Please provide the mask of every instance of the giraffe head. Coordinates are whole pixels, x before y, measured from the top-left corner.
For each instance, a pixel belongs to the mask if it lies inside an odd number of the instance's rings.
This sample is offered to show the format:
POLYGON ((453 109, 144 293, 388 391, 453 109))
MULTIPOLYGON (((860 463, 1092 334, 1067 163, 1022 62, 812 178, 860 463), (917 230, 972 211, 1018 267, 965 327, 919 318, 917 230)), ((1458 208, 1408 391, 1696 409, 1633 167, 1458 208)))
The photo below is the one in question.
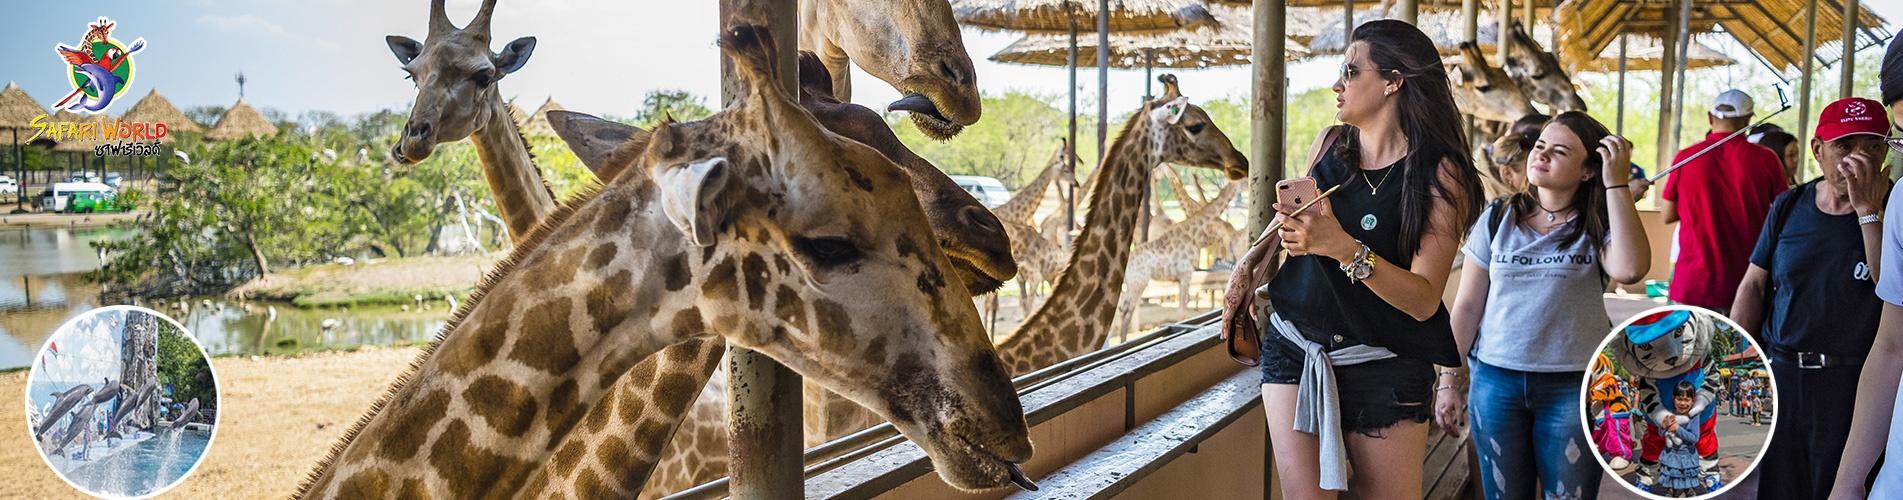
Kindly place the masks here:
POLYGON ((1455 98, 1459 109, 1480 119, 1498 122, 1510 122, 1521 117, 1537 113, 1525 92, 1500 69, 1492 66, 1476 43, 1470 41, 1461 43, 1459 58, 1448 63, 1448 74, 1455 98))
POLYGON ((1189 102, 1181 93, 1176 76, 1169 74, 1158 76, 1165 89, 1163 94, 1145 105, 1143 112, 1149 115, 1147 122, 1151 129, 1151 152, 1159 157, 1156 163, 1170 163, 1188 166, 1220 169, 1232 180, 1245 178, 1248 173, 1248 160, 1233 144, 1226 134, 1217 127, 1208 113, 1202 108, 1189 102))
POLYGON ((1585 111, 1586 107, 1569 76, 1560 66, 1556 57, 1542 48, 1526 31, 1523 26, 1516 22, 1512 26, 1509 39, 1509 54, 1502 68, 1513 78, 1525 82, 1521 84, 1529 94, 1532 101, 1548 105, 1553 108, 1554 114, 1565 111, 1585 111))
MULTIPOLYGON (((802 37, 826 43, 804 45, 841 53, 874 77, 886 82, 903 94, 903 98, 891 104, 891 111, 908 111, 920 131, 935 139, 949 139, 980 118, 981 106, 974 66, 963 44, 960 29, 946 0, 817 0, 802 6, 802 16, 818 20, 802 23, 802 37)), ((843 63, 832 68, 839 82, 846 77, 843 63)))
MULTIPOLYGON (((899 140, 879 113, 859 105, 841 102, 832 95, 834 80, 815 54, 802 52, 799 57, 801 93, 800 105, 829 131, 873 148, 904 170, 914 195, 921 204, 935 236, 933 240, 947 255, 968 293, 975 296, 995 290, 1018 273, 1017 263, 1011 256, 1011 242, 998 218, 933 164, 911 151, 899 140)), ((600 179, 611 179, 635 161, 636 155, 645 149, 650 133, 628 125, 570 111, 550 112, 549 123, 577 155, 600 179)))
MULTIPOLYGON (((964 489, 1000 487, 1022 477, 1016 465, 1030 458, 1031 448, 1021 405, 965 291, 935 236, 905 171, 875 149, 829 132, 776 85, 771 41, 764 28, 741 25, 723 32, 722 45, 747 87, 735 105, 704 121, 656 126, 633 166, 656 184, 661 212, 709 257, 725 254, 728 261, 711 263, 696 308, 712 330, 732 344, 762 352, 809 379, 880 414, 925 450, 948 483, 964 489)), ((614 183, 637 182, 640 175, 622 174, 614 183)))
POLYGON ((497 82, 504 76, 521 68, 529 58, 536 44, 535 37, 523 37, 510 42, 498 54, 490 49, 490 28, 495 0, 485 0, 475 18, 462 28, 454 27, 444 13, 444 0, 432 0, 429 30, 423 43, 397 34, 388 36, 385 40, 418 90, 410 117, 398 142, 392 148, 391 157, 402 163, 414 163, 428 158, 437 144, 457 141, 474 134, 493 119, 491 107, 466 105, 499 100, 497 82))

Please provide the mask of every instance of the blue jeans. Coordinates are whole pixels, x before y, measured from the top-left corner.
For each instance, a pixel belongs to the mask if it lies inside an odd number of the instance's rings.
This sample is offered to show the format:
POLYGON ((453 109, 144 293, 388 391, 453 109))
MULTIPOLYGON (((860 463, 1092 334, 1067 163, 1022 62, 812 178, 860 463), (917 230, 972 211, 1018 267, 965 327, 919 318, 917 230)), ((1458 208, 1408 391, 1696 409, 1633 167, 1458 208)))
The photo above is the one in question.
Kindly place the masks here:
POLYGON ((1595 498, 1603 471, 1593 456, 1590 439, 1582 427, 1581 413, 1583 372, 1526 372, 1497 367, 1469 358, 1471 381, 1469 396, 1469 418, 1485 496, 1489 499, 1556 498, 1595 498), (1541 492, 1535 495, 1536 480, 1541 492))

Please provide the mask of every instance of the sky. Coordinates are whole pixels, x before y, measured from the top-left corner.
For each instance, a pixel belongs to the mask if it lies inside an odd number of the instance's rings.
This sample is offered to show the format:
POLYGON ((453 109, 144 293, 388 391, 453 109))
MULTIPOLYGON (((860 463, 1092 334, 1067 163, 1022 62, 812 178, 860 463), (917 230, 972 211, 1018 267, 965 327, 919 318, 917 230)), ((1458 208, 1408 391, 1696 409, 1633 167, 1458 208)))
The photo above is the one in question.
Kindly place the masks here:
MULTIPOLYGON (((391 33, 422 39, 427 27, 428 2, 420 0, 184 0, 173 2, 36 2, 13 8, 0 24, 0 79, 17 82, 45 106, 69 92, 54 43, 76 44, 91 20, 103 14, 119 22, 114 37, 126 42, 142 36, 149 45, 135 56, 138 72, 127 97, 135 100, 154 87, 182 108, 233 103, 239 96, 234 74, 246 74, 245 97, 256 106, 279 109, 293 115, 310 109, 350 115, 390 108, 406 108, 415 93, 383 39, 391 33)), ((591 114, 633 115, 647 91, 681 88, 712 100, 718 95, 717 50, 715 46, 716 0, 510 0, 499 2, 492 29, 496 48, 518 36, 537 36, 538 44, 526 67, 499 82, 504 96, 531 110, 551 95, 566 108, 591 114)), ((998 64, 984 59, 1014 41, 1018 35, 966 29, 962 35, 977 67, 980 89, 990 93, 1017 90, 1048 96, 1061 105, 1067 74, 1060 68, 998 64)), ((1194 101, 1248 95, 1250 70, 1244 67, 1179 72, 1186 92, 1194 101)), ((1291 95, 1331 84, 1340 58, 1320 58, 1290 66, 1291 95)), ((1109 100, 1113 113, 1136 107, 1143 92, 1142 70, 1112 70, 1109 100)), ((855 85, 855 101, 878 110, 899 97, 888 85, 855 85)), ((1085 67, 1079 76, 1081 110, 1095 111, 1096 70, 1085 67)), ((1864 4, 1896 25, 1903 17, 1903 0, 1864 0, 1864 4)), ((460 26, 473 16, 480 0, 449 0, 449 17, 460 26)), ((874 81, 855 69, 855 82, 874 81)), ((122 113, 129 102, 112 107, 122 113)))

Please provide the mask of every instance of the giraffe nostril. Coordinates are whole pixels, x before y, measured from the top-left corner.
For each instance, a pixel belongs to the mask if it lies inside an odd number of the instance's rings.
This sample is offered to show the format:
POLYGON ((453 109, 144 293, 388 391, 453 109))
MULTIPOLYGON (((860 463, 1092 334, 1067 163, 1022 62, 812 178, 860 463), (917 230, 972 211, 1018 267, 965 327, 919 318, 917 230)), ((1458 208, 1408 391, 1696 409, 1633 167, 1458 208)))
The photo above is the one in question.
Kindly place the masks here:
POLYGON ((1003 233, 1004 229, 1001 223, 992 212, 978 206, 967 206, 959 209, 960 221, 969 226, 993 233, 1003 233))
POLYGON ((412 138, 419 139, 428 139, 431 129, 431 125, 427 123, 414 123, 408 128, 407 135, 412 138))

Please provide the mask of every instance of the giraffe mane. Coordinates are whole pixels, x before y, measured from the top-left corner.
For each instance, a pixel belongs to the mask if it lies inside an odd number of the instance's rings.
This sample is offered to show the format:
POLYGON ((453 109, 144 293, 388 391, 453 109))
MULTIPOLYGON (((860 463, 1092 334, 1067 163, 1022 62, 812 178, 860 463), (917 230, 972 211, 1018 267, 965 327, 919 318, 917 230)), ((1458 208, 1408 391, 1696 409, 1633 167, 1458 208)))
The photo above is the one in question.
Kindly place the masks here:
POLYGON ((300 482, 293 497, 301 498, 311 493, 310 488, 316 485, 318 480, 331 471, 336 461, 367 425, 376 418, 396 395, 410 386, 424 363, 433 357, 436 351, 483 300, 490 289, 513 273, 522 258, 544 246, 549 234, 564 224, 587 202, 595 198, 606 186, 598 180, 585 186, 570 201, 559 203, 556 210, 529 232, 525 240, 516 246, 487 273, 451 318, 432 338, 419 354, 412 359, 397 377, 343 435, 334 441, 324 457, 316 463, 300 482))

